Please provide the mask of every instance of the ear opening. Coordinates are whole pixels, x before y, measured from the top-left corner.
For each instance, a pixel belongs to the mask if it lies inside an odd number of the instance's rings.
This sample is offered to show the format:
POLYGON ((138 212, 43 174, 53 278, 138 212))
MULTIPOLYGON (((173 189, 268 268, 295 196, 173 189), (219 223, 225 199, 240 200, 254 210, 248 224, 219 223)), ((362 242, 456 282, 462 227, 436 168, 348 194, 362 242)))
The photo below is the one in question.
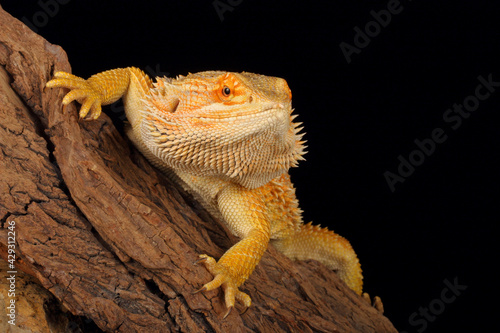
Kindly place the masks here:
POLYGON ((180 102, 179 98, 174 98, 170 103, 169 107, 171 108, 170 112, 173 113, 175 113, 176 112, 180 102))

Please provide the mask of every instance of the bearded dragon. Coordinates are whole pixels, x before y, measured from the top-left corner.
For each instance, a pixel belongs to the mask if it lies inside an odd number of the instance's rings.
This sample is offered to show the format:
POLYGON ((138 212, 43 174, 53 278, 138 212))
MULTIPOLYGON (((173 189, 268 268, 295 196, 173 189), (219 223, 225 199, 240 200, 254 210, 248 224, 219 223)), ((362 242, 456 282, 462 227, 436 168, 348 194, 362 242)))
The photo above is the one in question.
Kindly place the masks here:
MULTIPOLYGON (((247 308, 251 305, 251 297, 238 289, 249 277, 261 259, 270 242, 280 251, 290 258, 299 260, 314 259, 333 269, 346 284, 358 294, 362 294, 362 272, 356 253, 346 239, 325 228, 303 223, 294 188, 287 171, 302 160, 305 148, 300 123, 295 123, 291 105, 291 91, 284 79, 249 73, 237 73, 218 71, 208 71, 175 78, 157 77, 155 82, 138 68, 130 67, 110 70, 92 76, 87 80, 65 72, 56 72, 53 79, 45 85, 50 88, 61 87, 70 89, 62 101, 64 106, 75 100, 81 103, 79 119, 95 120, 101 115, 101 106, 110 104, 122 98, 129 123, 125 132, 138 149, 151 163, 194 195, 214 215, 224 221, 230 230, 241 240, 229 249, 218 261, 204 253, 199 257, 214 278, 198 291, 207 291, 222 287, 228 316, 237 299, 247 308)), ((381 299, 375 298, 375 306, 381 310, 381 299)))

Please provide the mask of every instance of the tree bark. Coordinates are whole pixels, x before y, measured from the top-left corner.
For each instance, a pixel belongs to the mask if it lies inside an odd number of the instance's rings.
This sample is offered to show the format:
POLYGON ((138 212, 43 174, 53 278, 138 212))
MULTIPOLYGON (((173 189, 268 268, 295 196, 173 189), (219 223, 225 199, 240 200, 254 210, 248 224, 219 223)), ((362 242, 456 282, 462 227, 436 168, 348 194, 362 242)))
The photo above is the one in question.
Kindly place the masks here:
MULTIPOLYGON (((225 319, 221 319, 226 311, 221 290, 192 294, 212 277, 202 265, 194 265, 198 254, 205 253, 218 258, 237 240, 220 222, 215 220, 185 193, 164 177, 145 160, 116 129, 106 114, 91 122, 79 122, 74 102, 62 111, 63 89, 45 89, 45 84, 57 70, 71 71, 65 52, 58 46, 52 45, 0 8, 0 257, 8 259, 8 227, 15 223, 15 245, 17 278, 16 291, 18 328, 33 329, 24 319, 30 311, 23 311, 24 279, 31 279, 40 285, 38 302, 42 309, 38 323, 57 312, 59 307, 69 310, 71 319, 49 327, 54 331, 74 331, 78 318, 93 322, 102 330, 108 332, 252 332, 397 332, 388 320, 348 288, 336 275, 317 262, 292 262, 270 246, 259 265, 242 289, 252 297, 253 304, 243 316, 234 311, 225 319)), ((4 322, 4 313, 0 313, 0 327, 4 322)), ((3 292, 4 305, 10 300, 3 292)))

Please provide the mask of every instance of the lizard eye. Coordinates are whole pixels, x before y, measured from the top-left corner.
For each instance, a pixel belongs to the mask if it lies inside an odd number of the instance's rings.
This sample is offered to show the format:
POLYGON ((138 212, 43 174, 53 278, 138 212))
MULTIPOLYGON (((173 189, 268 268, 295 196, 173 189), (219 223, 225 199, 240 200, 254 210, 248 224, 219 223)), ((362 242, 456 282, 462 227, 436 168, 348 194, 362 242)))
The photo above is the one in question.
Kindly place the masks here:
POLYGON ((222 88, 222 92, 223 96, 228 97, 231 93, 231 89, 229 87, 225 86, 222 88))

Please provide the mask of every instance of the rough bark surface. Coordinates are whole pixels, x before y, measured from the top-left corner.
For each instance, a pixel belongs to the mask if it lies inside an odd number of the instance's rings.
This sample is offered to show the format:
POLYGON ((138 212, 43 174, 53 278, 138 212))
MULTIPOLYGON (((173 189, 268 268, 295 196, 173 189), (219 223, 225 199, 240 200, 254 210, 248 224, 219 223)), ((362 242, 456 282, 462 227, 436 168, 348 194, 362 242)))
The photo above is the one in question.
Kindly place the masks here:
MULTIPOLYGON (((367 304, 340 281, 335 274, 316 262, 292 262, 271 247, 242 289, 252 297, 252 307, 242 316, 235 311, 223 321, 225 306, 220 290, 191 294, 212 278, 203 266, 192 264, 202 252, 218 258, 237 240, 228 230, 148 164, 145 160, 115 128, 107 115, 94 122, 78 122, 76 108, 72 104, 62 113, 61 100, 65 92, 61 89, 44 89, 45 84, 56 70, 71 71, 65 52, 59 47, 49 43, 0 8, 0 256, 7 260, 7 222, 16 222, 16 268, 41 286, 38 301, 44 303, 37 316, 50 316, 55 307, 46 305, 56 302, 75 316, 92 320, 101 330, 109 332, 170 332, 396 332, 390 321, 367 304)), ((59 326, 46 324, 40 331, 67 331, 68 327, 59 320, 59 326)), ((25 316, 20 298, 27 296, 20 291, 27 284, 18 283, 18 316, 25 316)), ((17 329, 30 329, 29 325, 19 319, 17 329)), ((0 326, 4 323, 4 314, 0 312, 0 326)))

